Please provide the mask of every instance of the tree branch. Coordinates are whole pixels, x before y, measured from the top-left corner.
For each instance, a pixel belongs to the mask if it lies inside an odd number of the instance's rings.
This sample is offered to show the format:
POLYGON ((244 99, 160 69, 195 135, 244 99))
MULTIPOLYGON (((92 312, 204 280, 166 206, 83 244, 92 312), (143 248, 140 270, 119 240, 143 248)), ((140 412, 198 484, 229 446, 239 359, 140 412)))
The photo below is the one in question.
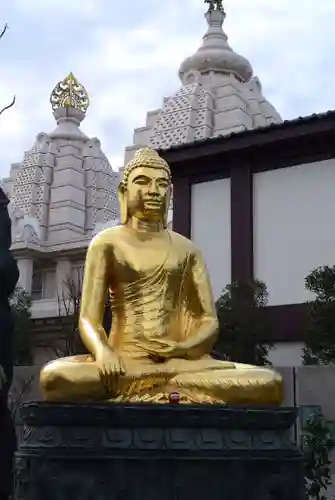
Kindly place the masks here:
POLYGON ((14 95, 11 103, 3 108, 2 109, 0 112, 0 115, 5 111, 12 107, 13 106, 14 106, 16 100, 16 96, 14 95))
POLYGON ((9 407, 12 413, 14 418, 15 418, 18 412, 21 405, 24 401, 26 395, 29 391, 32 384, 34 380, 34 375, 30 375, 26 381, 23 376, 18 378, 11 388, 9 395, 9 407))
POLYGON ((0 39, 3 37, 6 32, 8 28, 8 25, 9 24, 5 23, 4 27, 0 33, 0 39))
MULTIPOLYGON (((14 106, 16 100, 16 96, 14 95, 11 103, 3 108, 0 112, 0 115, 7 110, 13 106, 14 106)), ((4 36, 8 28, 8 24, 6 22, 1 32, 0 33, 0 40, 1 40, 3 36, 4 36)))

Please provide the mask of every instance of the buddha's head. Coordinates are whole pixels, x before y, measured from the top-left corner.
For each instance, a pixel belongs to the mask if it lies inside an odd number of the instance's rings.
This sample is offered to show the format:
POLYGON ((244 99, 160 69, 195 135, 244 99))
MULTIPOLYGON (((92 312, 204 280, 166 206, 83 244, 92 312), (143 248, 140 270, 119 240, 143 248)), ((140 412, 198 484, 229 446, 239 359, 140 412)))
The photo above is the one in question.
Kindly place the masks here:
POLYGON ((167 228, 167 216, 170 202, 171 190, 171 174, 169 166, 166 161, 161 158, 155 150, 148 148, 142 148, 135 153, 134 157, 125 167, 123 178, 119 186, 118 191, 121 215, 121 223, 126 224, 128 220, 132 216, 144 221, 153 222, 160 222, 167 228))

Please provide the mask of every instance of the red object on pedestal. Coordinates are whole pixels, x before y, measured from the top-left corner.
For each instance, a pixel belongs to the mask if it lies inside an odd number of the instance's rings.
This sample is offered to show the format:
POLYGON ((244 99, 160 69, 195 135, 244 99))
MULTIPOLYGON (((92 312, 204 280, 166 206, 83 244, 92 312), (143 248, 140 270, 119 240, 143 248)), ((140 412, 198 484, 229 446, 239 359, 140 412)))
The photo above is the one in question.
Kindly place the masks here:
POLYGON ((180 394, 177 392, 172 392, 169 396, 169 402, 172 404, 178 404, 180 401, 180 394))

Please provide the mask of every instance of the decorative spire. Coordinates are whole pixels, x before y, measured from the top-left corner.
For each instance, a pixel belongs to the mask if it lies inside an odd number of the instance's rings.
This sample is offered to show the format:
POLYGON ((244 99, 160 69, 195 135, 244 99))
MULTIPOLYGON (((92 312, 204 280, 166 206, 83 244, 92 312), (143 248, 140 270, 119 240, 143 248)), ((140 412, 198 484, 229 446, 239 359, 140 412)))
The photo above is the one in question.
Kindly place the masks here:
POLYGON ((80 123, 84 120, 89 104, 89 98, 86 89, 77 80, 71 72, 67 77, 56 85, 50 96, 50 100, 53 111, 53 115, 57 122, 57 128, 49 136, 52 138, 61 138, 75 140, 88 140, 87 136, 79 129, 80 123))
POLYGON ((203 38, 203 43, 196 53, 183 61, 179 70, 179 76, 183 84, 187 84, 188 74, 193 72, 204 73, 212 71, 218 73, 234 74, 240 81, 249 81, 254 73, 251 65, 247 59, 233 51, 228 42, 227 36, 223 30, 223 26, 226 16, 221 0, 205 0, 205 3, 210 4, 205 16, 208 25, 208 29, 203 38))
POLYGON ((222 12, 224 12, 223 3, 222 5, 222 0, 204 0, 204 1, 205 4, 209 4, 208 11, 209 12, 213 11, 214 10, 218 10, 222 12))
POLYGON ((58 83, 53 90, 51 94, 50 99, 51 104, 54 111, 60 108, 73 108, 81 111, 85 114, 89 106, 89 98, 88 94, 86 90, 82 84, 78 82, 74 75, 70 72, 68 76, 58 83))

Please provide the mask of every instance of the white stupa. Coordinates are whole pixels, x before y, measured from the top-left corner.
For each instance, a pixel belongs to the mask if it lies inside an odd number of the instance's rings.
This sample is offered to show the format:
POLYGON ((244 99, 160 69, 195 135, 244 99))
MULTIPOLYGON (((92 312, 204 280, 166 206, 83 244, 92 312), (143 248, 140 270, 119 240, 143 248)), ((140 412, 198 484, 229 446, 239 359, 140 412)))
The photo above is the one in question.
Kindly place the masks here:
POLYGON ((205 15, 208 27, 201 46, 196 52, 181 63, 179 70, 181 86, 175 94, 164 99, 162 108, 148 113, 145 126, 134 130, 134 144, 126 148, 125 163, 129 161, 139 147, 149 146, 159 149, 164 149, 181 144, 218 136, 230 134, 265 126, 283 121, 275 108, 263 97, 260 80, 253 74, 253 68, 248 60, 234 51, 228 43, 227 34, 222 30, 226 15, 220 2, 207 2, 212 4, 205 15))
POLYGON ((71 72, 64 80, 58 83, 52 92, 50 100, 57 126, 52 133, 39 133, 32 148, 24 154, 23 162, 12 165, 9 178, 3 180, 3 187, 10 197, 14 236, 14 243, 27 243, 31 240, 44 247, 44 251, 51 251, 55 245, 90 239, 96 227, 118 216, 117 188, 118 173, 114 172, 102 150, 100 142, 97 138, 88 138, 80 128, 80 124, 84 120, 89 104, 88 93, 71 72))

